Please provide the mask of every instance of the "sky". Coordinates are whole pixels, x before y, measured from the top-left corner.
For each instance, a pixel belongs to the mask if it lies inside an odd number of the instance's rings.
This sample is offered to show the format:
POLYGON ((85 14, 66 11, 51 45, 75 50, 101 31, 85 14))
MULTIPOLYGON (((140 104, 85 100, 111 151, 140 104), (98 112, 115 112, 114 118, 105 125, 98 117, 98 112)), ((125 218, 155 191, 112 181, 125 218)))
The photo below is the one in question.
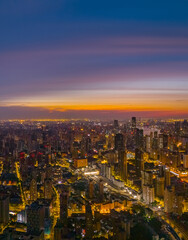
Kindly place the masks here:
POLYGON ((0 0, 0 119, 74 118, 105 119, 124 119, 132 116, 147 117, 188 118, 188 0, 160 0, 156 1, 146 0, 127 1, 123 0, 50 0, 0 0))

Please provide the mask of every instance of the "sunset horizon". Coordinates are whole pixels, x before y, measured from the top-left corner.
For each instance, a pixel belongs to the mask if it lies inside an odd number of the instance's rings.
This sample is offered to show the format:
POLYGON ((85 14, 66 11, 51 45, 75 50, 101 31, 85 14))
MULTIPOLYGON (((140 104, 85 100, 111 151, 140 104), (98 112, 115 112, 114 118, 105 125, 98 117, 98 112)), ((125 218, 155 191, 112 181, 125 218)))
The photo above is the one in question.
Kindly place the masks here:
POLYGON ((160 117, 188 117, 188 21, 186 9, 188 5, 188 1, 181 1, 177 3, 169 1, 159 1, 155 4, 148 1, 132 3, 119 0, 117 5, 112 1, 95 2, 67 0, 51 2, 43 0, 39 2, 31 1, 27 2, 21 1, 17 5, 12 1, 4 1, 0 2, 0 24, 1 28, 0 61, 0 119, 7 119, 24 118, 35 118, 78 117, 82 119, 86 117, 92 119, 96 117, 100 119, 106 118, 113 119, 115 112, 122 119, 134 113, 139 116, 160 117))

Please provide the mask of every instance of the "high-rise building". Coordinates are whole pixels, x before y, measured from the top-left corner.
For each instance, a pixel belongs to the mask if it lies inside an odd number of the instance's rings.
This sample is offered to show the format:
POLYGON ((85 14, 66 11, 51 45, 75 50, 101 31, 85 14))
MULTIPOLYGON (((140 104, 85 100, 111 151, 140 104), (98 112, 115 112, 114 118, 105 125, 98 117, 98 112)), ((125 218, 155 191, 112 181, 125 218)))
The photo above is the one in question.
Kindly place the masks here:
POLYGON ((45 179, 44 186, 44 198, 47 199, 52 199, 52 180, 50 179, 45 179))
POLYGON ((170 169, 165 169, 165 188, 171 185, 171 176, 170 169))
POLYGON ((120 133, 119 133, 115 135, 115 150, 118 150, 116 151, 121 150, 125 150, 125 142, 124 135, 120 133))
POLYGON ((131 125, 133 129, 136 128, 136 117, 132 117, 132 124, 131 125))
POLYGON ((118 128, 119 127, 119 123, 118 120, 114 120, 114 128, 118 128))
POLYGON ((90 180, 89 183, 89 197, 91 200, 94 196, 94 184, 92 180, 90 180))
POLYGON ((104 185, 102 179, 99 183, 99 190, 100 198, 103 199, 104 191, 104 185))
POLYGON ((87 239, 89 240, 93 238, 93 219, 91 207, 89 204, 86 204, 86 239, 87 239))
POLYGON ((164 177, 165 173, 165 165, 159 165, 159 175, 160 177, 164 177))
POLYGON ((163 134, 163 148, 167 148, 168 146, 168 135, 167 134, 163 134))
POLYGON ((32 179, 30 185, 30 200, 31 202, 36 201, 38 196, 37 187, 37 183, 35 179, 32 179))
POLYGON ((128 175, 127 170, 127 158, 125 150, 119 150, 118 153, 118 161, 119 169, 119 173, 121 177, 124 181, 127 181, 127 173, 128 175))
POLYGON ((69 193, 67 189, 62 189, 60 195, 60 219, 63 224, 66 224, 67 223, 68 211, 68 201, 69 193))
POLYGON ((178 215, 182 215, 184 206, 183 204, 184 200, 184 197, 183 196, 179 194, 175 194, 174 198, 173 209, 173 213, 177 214, 178 215))
POLYGON ((151 143, 150 136, 147 135, 146 138, 146 152, 150 153, 151 149, 151 143))
POLYGON ((164 187, 165 181, 164 177, 157 176, 156 181, 156 190, 155 188, 156 192, 156 196, 160 198, 163 198, 164 196, 164 187))
POLYGON ((174 212, 173 211, 174 195, 174 188, 168 187, 166 187, 164 193, 164 211, 168 213, 174 212))
POLYGON ((135 152, 135 161, 136 171, 137 177, 141 177, 141 171, 145 170, 144 169, 144 164, 143 153, 140 149, 136 149, 135 152))
POLYGON ((180 133, 181 126, 181 122, 180 121, 176 121, 178 122, 175 122, 175 133, 178 134, 180 133))
POLYGON ((188 169, 188 155, 186 154, 187 155, 183 155, 183 167, 186 169, 188 169))
POLYGON ((154 187, 150 185, 144 185, 143 188, 143 199, 146 203, 147 204, 152 204, 150 203, 154 202, 154 198, 155 196, 154 191, 154 187))
POLYGON ((47 165, 46 170, 46 177, 47 179, 51 179, 53 176, 52 166, 51 165, 47 165))
POLYGON ((57 222, 54 228, 54 240, 62 240, 62 232, 63 226, 60 220, 57 220, 57 222))
POLYGON ((142 181, 142 185, 153 185, 153 173, 150 171, 141 171, 142 181))
POLYGON ((163 142, 164 139, 163 134, 159 134, 158 143, 159 149, 163 149, 163 145, 164 147, 163 142))
POLYGON ((127 160, 126 153, 125 148, 126 150, 125 143, 125 139, 123 134, 118 133, 118 134, 115 135, 115 149, 118 153, 118 173, 121 177, 123 180, 127 181, 127 160))
POLYGON ((158 149, 158 141, 157 132, 154 132, 154 137, 152 141, 152 149, 155 151, 159 150, 158 149))
POLYGON ((41 205, 36 201, 29 206, 28 205, 26 209, 27 215, 27 232, 33 234, 33 235, 38 234, 42 231, 44 230, 44 220, 45 214, 44 207, 41 205))
POLYGON ((5 194, 1 193, 3 194, 0 194, 0 224, 7 224, 9 220, 9 197, 5 194))
POLYGON ((92 138, 88 137, 86 139, 86 152, 88 153, 91 149, 91 139, 92 138))
POLYGON ((183 133, 187 133, 188 127, 188 121, 186 120, 185 119, 182 123, 182 130, 185 132, 183 133))
POLYGON ((111 179, 112 169, 111 171, 111 166, 110 164, 106 165, 105 172, 105 174, 106 178, 111 179))
POLYGON ((136 132, 136 134, 135 138, 136 148, 141 149, 143 149, 144 142, 143 129, 138 129, 137 127, 136 132))

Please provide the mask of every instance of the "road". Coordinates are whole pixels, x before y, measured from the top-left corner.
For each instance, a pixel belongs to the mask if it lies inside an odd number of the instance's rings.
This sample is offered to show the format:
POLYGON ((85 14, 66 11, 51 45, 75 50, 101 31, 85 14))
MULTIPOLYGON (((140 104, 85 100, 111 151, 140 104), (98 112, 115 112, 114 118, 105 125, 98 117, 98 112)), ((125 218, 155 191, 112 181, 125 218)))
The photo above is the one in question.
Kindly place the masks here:
POLYGON ((110 192, 118 193, 118 194, 133 200, 140 205, 151 210, 155 216, 161 223, 165 225, 166 229, 173 237, 173 239, 178 240, 187 240, 188 238, 188 237, 186 234, 184 229, 180 226, 173 224, 171 219, 169 218, 164 218, 165 214, 161 209, 161 208, 152 207, 139 200, 139 196, 137 192, 133 189, 129 187, 125 187, 124 189, 120 189, 116 186, 113 183, 113 182, 106 178, 101 176, 87 176, 91 179, 98 183, 101 179, 105 184, 106 182, 105 187, 107 187, 110 192), (175 226, 176 227, 175 229, 171 226, 175 226))

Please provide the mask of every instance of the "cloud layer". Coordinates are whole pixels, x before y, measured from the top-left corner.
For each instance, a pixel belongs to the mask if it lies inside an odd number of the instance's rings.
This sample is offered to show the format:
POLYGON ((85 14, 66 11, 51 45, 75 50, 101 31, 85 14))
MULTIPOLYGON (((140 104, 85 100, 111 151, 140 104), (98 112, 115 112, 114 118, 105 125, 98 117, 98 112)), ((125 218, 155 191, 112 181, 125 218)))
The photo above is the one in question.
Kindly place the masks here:
POLYGON ((147 0, 130 2, 119 0, 115 3, 111 0, 106 1, 79 1, 73 0, 43 1, 20 1, 16 4, 12 1, 1 0, 0 5, 0 26, 1 30, 0 49, 0 102, 2 118, 22 118, 32 115, 39 118, 43 116, 49 117, 74 115, 80 118, 87 116, 96 116, 103 118, 105 114, 113 118, 115 113, 122 118, 127 111, 144 115, 156 116, 169 115, 186 115, 188 111, 188 30, 187 1, 165 1, 160 0, 156 3, 147 0))

